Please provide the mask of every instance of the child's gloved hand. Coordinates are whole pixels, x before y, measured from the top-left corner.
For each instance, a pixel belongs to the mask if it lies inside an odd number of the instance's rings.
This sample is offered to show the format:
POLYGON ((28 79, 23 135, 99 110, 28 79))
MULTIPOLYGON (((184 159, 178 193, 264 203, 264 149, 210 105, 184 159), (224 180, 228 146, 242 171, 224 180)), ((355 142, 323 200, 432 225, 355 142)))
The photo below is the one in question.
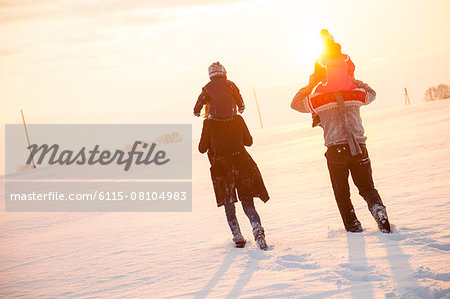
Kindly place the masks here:
POLYGON ((242 107, 238 109, 238 110, 241 115, 244 111, 245 109, 245 106, 242 107))
POLYGON ((200 113, 198 113, 194 112, 194 115, 198 117, 200 117, 200 113))

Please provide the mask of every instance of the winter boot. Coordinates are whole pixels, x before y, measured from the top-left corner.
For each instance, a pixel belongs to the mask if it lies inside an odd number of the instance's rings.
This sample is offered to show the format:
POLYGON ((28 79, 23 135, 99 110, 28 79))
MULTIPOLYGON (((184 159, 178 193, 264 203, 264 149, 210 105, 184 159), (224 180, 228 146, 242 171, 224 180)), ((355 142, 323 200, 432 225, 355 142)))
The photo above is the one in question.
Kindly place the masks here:
POLYGON ((378 204, 376 204, 372 207, 371 212, 374 218, 377 223, 379 230, 384 233, 390 233, 391 229, 389 221, 387 215, 386 209, 385 207, 378 204))
POLYGON ((349 232, 355 233, 359 233, 363 231, 363 229, 359 220, 357 219, 355 219, 351 224, 350 226, 346 227, 346 231, 349 232))
POLYGON ((253 229, 253 233, 255 240, 258 245, 260 249, 265 250, 267 249, 267 244, 265 238, 264 230, 262 226, 258 223, 252 223, 253 229))
POLYGON ((235 246, 238 248, 244 248, 246 243, 246 241, 244 237, 243 238, 242 234, 238 234, 240 235, 237 235, 233 237, 233 241, 235 242, 235 246))
POLYGON ((242 235, 237 219, 234 219, 228 223, 232 232, 233 238, 234 243, 237 248, 242 248, 245 246, 246 242, 245 238, 242 235))

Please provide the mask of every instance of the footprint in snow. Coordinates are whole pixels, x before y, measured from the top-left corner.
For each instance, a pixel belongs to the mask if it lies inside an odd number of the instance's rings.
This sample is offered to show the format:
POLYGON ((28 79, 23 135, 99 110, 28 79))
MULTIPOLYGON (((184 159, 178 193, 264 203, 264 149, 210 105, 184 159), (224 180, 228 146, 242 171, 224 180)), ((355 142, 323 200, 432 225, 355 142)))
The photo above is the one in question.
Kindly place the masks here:
POLYGON ((376 267, 374 266, 366 266, 358 265, 350 263, 343 263, 338 265, 340 266, 338 267, 344 268, 355 271, 371 271, 376 267))
POLYGON ((338 265, 340 267, 334 271, 336 273, 349 281, 383 281, 387 279, 386 275, 383 275, 376 272, 375 266, 359 265, 351 263, 343 263, 338 265))
POLYGON ((420 266, 416 271, 414 275, 415 277, 420 278, 428 278, 436 280, 444 281, 446 282, 450 281, 450 273, 436 273, 432 272, 430 268, 424 266, 420 266))
POLYGON ((306 254, 300 255, 288 254, 279 257, 276 259, 276 263, 281 266, 285 268, 296 269, 309 269, 311 270, 318 269, 321 267, 316 263, 314 263, 308 262, 306 254))
POLYGON ((444 244, 434 243, 430 243, 432 244, 428 244, 428 246, 442 251, 446 251, 446 252, 450 251, 450 243, 444 244))

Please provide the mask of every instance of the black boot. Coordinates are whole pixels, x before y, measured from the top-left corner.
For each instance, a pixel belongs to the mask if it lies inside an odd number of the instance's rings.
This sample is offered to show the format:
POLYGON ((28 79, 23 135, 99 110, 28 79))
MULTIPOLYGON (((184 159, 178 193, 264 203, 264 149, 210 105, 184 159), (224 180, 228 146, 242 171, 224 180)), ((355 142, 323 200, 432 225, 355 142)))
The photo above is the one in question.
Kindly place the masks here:
POLYGON ((264 230, 263 228, 259 223, 255 223, 253 226, 253 233, 255 240, 261 250, 267 250, 267 246, 268 248, 265 238, 264 230))
POLYGON ((349 232, 355 233, 359 233, 363 231, 363 229, 359 220, 355 219, 347 228, 346 226, 346 231, 349 232))
POLYGON ((242 235, 237 219, 234 219, 228 223, 232 232, 233 238, 234 243, 237 248, 242 248, 245 246, 246 242, 245 238, 242 235))
POLYGON ((391 233, 391 228, 387 215, 386 209, 383 205, 376 204, 372 207, 371 211, 372 215, 377 223, 379 230, 384 233, 391 233))
POLYGON ((246 241, 244 237, 243 237, 242 234, 235 236, 233 238, 234 243, 235 241, 235 246, 238 248, 244 248, 246 243, 246 241))

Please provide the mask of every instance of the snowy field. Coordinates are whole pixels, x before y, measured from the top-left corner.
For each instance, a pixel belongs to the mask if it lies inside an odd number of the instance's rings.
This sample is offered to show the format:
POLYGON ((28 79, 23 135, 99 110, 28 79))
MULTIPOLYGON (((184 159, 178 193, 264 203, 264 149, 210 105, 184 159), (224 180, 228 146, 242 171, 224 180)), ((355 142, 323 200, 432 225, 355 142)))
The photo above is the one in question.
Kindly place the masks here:
MULTIPOLYGON (((387 208, 394 232, 388 235, 380 233, 356 189, 352 189, 353 204, 365 231, 359 235, 345 232, 334 200, 326 166, 321 128, 311 129, 309 124, 293 125, 254 132, 254 144, 249 151, 259 166, 271 198, 266 204, 256 201, 270 248, 267 252, 259 250, 252 238, 250 225, 239 206, 238 214, 243 234, 249 241, 244 249, 234 248, 223 209, 216 208, 206 155, 193 154, 193 213, 4 213, 4 191, 1 197, 0 228, 0 298, 21 297, 147 297, 216 298, 225 297, 262 298, 297 297, 308 298, 450 298, 450 100, 401 108, 371 112, 369 107, 362 108, 375 182, 387 208)), ((299 120, 310 116, 299 114, 299 120)))

